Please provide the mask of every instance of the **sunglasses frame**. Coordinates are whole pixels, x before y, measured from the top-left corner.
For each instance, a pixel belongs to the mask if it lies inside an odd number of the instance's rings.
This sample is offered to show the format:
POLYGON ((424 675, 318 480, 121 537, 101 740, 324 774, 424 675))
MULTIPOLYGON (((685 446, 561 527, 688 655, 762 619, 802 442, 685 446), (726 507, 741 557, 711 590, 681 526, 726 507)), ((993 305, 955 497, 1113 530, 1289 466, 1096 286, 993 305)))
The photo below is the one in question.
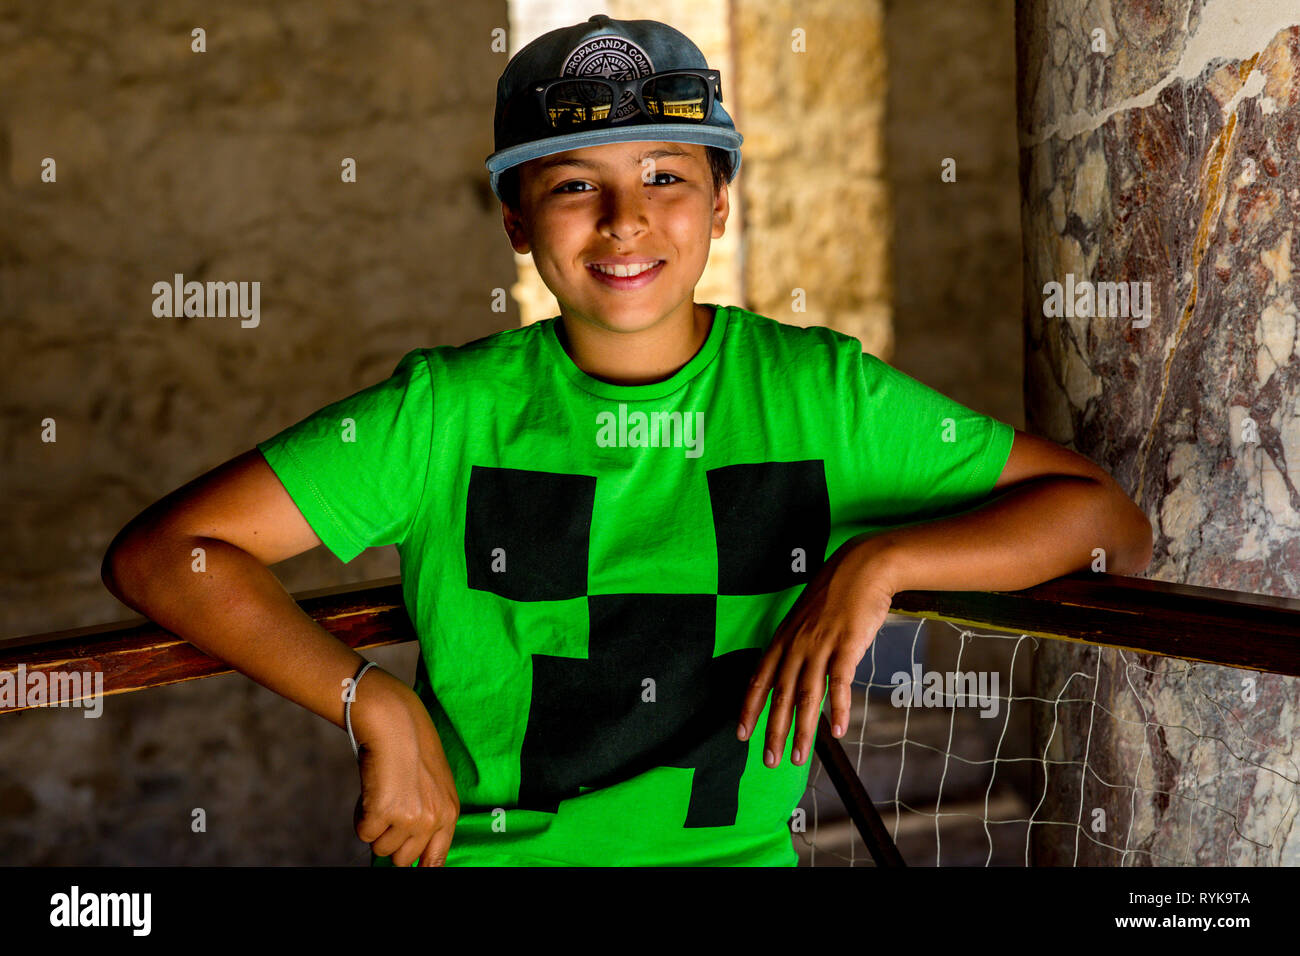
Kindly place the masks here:
POLYGON ((641 114, 656 123, 686 122, 690 125, 705 125, 712 114, 714 104, 723 102, 719 70, 683 68, 663 71, 627 80, 621 80, 600 76, 565 76, 534 84, 516 94, 512 109, 531 101, 535 108, 534 116, 544 128, 556 133, 573 132, 608 127, 614 125, 614 117, 626 91, 630 91, 641 114), (657 117, 647 109, 641 92, 646 82, 677 74, 687 74, 704 79, 707 101, 703 118, 698 121, 683 121, 677 118, 657 117), (546 98, 548 91, 559 84, 576 83, 602 83, 613 90, 612 105, 604 118, 565 129, 553 126, 546 108, 546 98))

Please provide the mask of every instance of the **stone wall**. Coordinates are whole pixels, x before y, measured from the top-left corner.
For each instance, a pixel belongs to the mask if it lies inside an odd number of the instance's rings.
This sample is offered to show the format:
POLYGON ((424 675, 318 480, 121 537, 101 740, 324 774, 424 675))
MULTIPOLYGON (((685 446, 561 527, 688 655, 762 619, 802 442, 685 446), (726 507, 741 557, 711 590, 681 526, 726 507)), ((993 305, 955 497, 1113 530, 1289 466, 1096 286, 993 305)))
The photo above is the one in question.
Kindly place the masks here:
MULTIPOLYGON (((0 635, 12 636, 132 617, 102 586, 98 566, 114 533, 150 502, 330 402, 384 378, 410 348, 466 341, 519 323, 517 307, 494 313, 491 292, 514 281, 514 261, 482 162, 491 149, 495 83, 507 56, 492 49, 492 29, 507 27, 506 3, 300 3, 170 3, 155 9, 101 1, 63 7, 0 3, 0 346, 6 370, 0 426, 5 527, 0 555, 0 635), (260 322, 244 328, 238 318, 155 318, 152 287, 178 273, 190 281, 260 281, 260 322), (191 29, 206 30, 206 53, 191 52, 191 29), (41 442, 42 419, 54 419, 56 442, 41 442), (356 161, 356 182, 342 182, 341 162, 356 161), (44 158, 55 160, 56 181, 42 181, 44 158)), ((77 710, 38 710, 0 717, 0 863, 323 864, 365 859, 368 850, 350 829, 358 775, 345 733, 239 674, 105 698, 103 717, 87 721, 77 710), (193 807, 207 809, 208 834, 190 833, 193 807)), ((368 551, 344 567, 322 547, 274 568, 289 591, 397 574, 392 547, 368 551)), ((413 645, 372 655, 409 680, 415 663, 413 645)))
POLYGON ((895 349, 888 359, 897 367, 963 403, 1019 427, 1024 427, 1019 197, 1015 117, 1014 0, 951 3, 946 0, 887 0, 885 37, 889 64, 888 109, 885 131, 888 189, 893 206, 892 282, 895 349), (944 163, 951 158, 954 181, 943 180, 944 163))
POLYGON ((734 0, 733 15, 745 162, 740 174, 745 205, 743 272, 745 306, 790 325, 826 325, 860 338, 867 350, 887 358, 893 347, 888 252, 892 220, 883 142, 886 80, 884 14, 880 0, 787 2, 780 0, 734 0))

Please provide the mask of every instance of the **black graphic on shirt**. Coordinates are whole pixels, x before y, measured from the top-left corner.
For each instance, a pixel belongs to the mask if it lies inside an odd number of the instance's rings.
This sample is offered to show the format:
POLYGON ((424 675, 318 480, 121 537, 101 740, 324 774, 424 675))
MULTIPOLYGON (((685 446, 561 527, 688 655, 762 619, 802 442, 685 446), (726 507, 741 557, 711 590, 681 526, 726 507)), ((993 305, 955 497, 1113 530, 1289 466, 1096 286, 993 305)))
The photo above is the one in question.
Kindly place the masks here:
POLYGON ((469 587, 516 601, 564 600, 585 596, 588 610, 588 658, 532 654, 533 682, 528 721, 520 756, 520 807, 557 813, 559 802, 588 789, 609 786, 656 767, 693 769, 691 797, 683 827, 729 826, 736 822, 739 785, 749 744, 735 739, 735 724, 749 679, 763 648, 737 650, 714 656, 717 596, 767 594, 807 583, 821 568, 829 535, 829 502, 822 460, 730 465, 706 472, 714 527, 700 530, 699 541, 716 541, 719 575, 715 594, 586 594, 596 477, 473 465, 469 485, 465 543, 469 587), (501 547, 509 558, 505 574, 492 572, 493 552, 501 547), (655 703, 641 703, 644 678, 655 681, 655 703), (796 548, 805 554, 805 568, 795 564, 796 548))

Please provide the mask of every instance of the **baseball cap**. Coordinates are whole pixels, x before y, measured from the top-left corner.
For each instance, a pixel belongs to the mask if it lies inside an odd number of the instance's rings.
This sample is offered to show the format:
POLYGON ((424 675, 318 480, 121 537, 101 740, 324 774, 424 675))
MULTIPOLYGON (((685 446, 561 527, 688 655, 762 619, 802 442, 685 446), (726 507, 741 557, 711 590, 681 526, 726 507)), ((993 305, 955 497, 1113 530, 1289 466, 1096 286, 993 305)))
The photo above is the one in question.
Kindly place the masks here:
POLYGON ((527 85, 568 76, 599 76, 623 80, 679 69, 710 69, 703 54, 686 35, 657 20, 617 20, 600 13, 579 24, 550 31, 531 41, 511 58, 498 81, 494 128, 494 152, 485 159, 492 191, 500 201, 499 177, 505 170, 543 156, 584 147, 641 140, 673 142, 718 147, 727 151, 732 162, 728 182, 740 171, 742 135, 737 132, 732 119, 715 96, 712 112, 704 123, 656 122, 634 108, 627 118, 615 118, 609 126, 568 132, 549 131, 506 115, 506 105, 527 85))

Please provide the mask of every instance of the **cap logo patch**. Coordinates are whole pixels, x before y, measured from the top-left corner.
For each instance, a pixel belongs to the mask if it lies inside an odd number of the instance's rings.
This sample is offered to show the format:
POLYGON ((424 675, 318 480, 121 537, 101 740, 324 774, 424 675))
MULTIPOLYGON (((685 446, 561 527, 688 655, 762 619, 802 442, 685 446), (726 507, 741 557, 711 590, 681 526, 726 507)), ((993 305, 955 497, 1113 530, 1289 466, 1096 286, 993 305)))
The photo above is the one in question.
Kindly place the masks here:
MULTIPOLYGON (((604 34, 588 38, 572 50, 565 58, 561 71, 562 76, 599 76, 615 79, 630 79, 654 73, 654 67, 647 53, 639 46, 626 38, 616 35, 604 34)), ((630 91, 625 93, 614 113, 613 121, 617 122, 638 112, 630 91)))

